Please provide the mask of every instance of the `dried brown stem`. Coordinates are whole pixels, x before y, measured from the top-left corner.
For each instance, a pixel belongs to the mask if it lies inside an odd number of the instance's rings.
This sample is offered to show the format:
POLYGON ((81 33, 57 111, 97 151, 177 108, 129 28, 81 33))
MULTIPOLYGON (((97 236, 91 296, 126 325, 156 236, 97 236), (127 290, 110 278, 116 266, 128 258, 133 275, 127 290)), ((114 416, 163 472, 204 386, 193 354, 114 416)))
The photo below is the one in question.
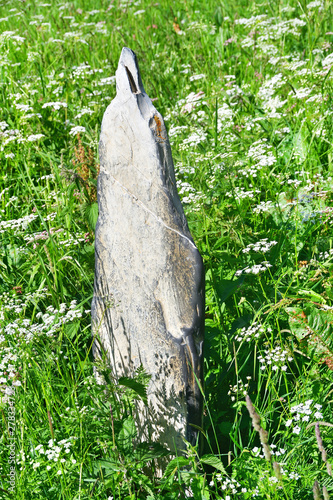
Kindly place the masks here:
POLYGON ((320 489, 318 481, 315 481, 314 485, 313 486, 313 494, 314 500, 322 500, 321 493, 320 494, 320 489))
POLYGON ((329 500, 329 496, 326 486, 323 486, 323 492, 324 500, 329 500))
POLYGON ((332 469, 331 465, 327 460, 327 453, 324 447, 320 432, 319 423, 320 422, 316 422, 315 425, 315 433, 318 446, 319 450, 321 453, 322 459, 323 461, 326 465, 328 474, 332 477, 332 469))
POLYGON ((268 432, 261 427, 260 423, 261 421, 260 416, 256 412, 250 397, 246 394, 246 405, 250 415, 254 429, 259 433, 259 438, 262 445, 265 457, 267 461, 271 461, 272 456, 270 448, 268 444, 268 432))

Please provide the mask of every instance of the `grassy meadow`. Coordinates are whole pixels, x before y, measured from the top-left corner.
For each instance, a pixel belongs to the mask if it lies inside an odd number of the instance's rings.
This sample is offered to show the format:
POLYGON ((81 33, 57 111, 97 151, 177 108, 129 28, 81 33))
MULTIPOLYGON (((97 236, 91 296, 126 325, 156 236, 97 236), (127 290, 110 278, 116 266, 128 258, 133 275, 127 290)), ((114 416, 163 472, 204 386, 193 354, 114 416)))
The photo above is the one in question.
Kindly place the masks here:
POLYGON ((333 500, 333 339, 333 123, 333 3, 327 0, 301 1, 191 0, 69 0, 0 0, 0 495, 0 499, 33 500, 163 500, 190 498, 197 500, 266 499, 333 500), (131 412, 138 398, 145 398, 145 373, 138 373, 136 380, 115 381, 106 364, 99 366, 106 383, 100 386, 94 377, 90 312, 94 272, 94 230, 98 213, 96 190, 99 133, 103 113, 115 94, 115 72, 123 45, 136 51, 145 90, 164 117, 171 142, 179 191, 194 240, 203 257, 206 271, 205 399, 202 454, 188 444, 186 456, 164 458, 168 464, 162 478, 155 473, 156 459, 166 453, 155 443, 136 444, 136 424, 131 412))

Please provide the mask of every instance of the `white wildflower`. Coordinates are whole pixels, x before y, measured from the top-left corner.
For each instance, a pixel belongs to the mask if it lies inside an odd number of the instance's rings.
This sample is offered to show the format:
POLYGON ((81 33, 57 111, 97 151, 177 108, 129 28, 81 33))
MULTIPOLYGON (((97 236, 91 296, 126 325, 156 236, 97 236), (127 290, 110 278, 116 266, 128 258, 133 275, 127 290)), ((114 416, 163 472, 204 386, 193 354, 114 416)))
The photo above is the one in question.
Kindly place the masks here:
POLYGON ((198 75, 193 75, 189 78, 191 82, 192 81, 193 81, 201 79, 206 77, 206 75, 204 74, 196 74, 198 75))
POLYGON ((58 110, 62 108, 67 108, 67 103, 61 102, 50 102, 48 103, 44 103, 42 107, 44 109, 50 107, 54 110, 58 110))
POLYGON ((69 135, 74 136, 80 133, 82 133, 86 132, 86 128, 83 126, 75 126, 69 131, 69 135))
POLYGON ((32 134, 27 137, 27 141, 30 142, 34 142, 40 140, 42 138, 46 136, 43 134, 32 134))

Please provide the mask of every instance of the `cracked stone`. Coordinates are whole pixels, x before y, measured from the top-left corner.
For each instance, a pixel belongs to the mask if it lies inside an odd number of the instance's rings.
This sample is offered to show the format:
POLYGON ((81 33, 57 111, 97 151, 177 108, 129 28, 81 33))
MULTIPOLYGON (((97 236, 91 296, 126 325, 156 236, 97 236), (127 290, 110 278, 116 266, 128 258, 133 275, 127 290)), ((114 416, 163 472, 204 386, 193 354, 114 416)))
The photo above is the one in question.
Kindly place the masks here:
POLYGON ((98 179, 98 195, 99 215, 96 229, 95 252, 95 279, 92 312, 95 358, 101 357, 101 350, 106 352, 113 374, 116 378, 135 375, 136 370, 142 366, 150 378, 148 389, 148 407, 138 403, 138 422, 140 439, 152 438, 171 449, 184 450, 183 438, 195 445, 198 431, 195 426, 202 426, 202 396, 197 381, 202 385, 204 322, 204 271, 202 259, 192 239, 177 190, 170 145, 163 119, 145 92, 134 52, 123 47, 116 74, 117 94, 105 112, 102 123, 99 148, 100 160, 100 173, 98 179))

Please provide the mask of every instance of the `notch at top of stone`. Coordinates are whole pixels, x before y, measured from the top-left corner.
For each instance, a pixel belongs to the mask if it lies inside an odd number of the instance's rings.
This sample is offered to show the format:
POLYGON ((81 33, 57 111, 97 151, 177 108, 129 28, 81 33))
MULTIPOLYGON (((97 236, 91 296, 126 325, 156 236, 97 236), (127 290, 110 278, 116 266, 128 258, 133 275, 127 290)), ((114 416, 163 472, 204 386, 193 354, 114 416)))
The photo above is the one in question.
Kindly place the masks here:
POLYGON ((123 95, 124 97, 128 96, 132 94, 136 94, 145 93, 140 74, 140 72, 136 56, 134 52, 130 49, 125 46, 122 50, 117 69, 116 74, 117 94, 123 95))

